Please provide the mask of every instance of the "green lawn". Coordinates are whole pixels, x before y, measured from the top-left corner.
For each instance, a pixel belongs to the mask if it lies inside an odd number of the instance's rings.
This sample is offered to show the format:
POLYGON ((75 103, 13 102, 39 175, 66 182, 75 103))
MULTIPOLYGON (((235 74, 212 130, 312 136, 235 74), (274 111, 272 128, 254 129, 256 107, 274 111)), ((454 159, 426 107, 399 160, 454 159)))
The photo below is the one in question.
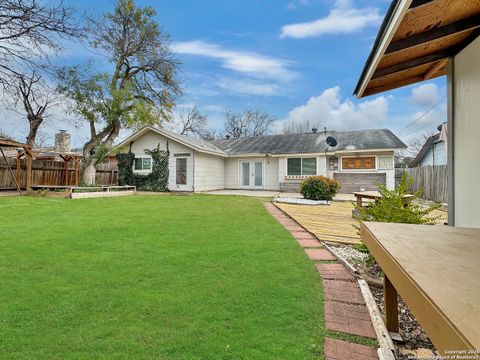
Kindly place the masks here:
POLYGON ((0 197, 0 357, 22 359, 148 358, 159 359, 321 359, 324 333, 323 298, 320 279, 314 267, 292 237, 265 209, 261 200, 257 198, 195 195, 191 196, 144 196, 75 200, 35 197, 0 197))

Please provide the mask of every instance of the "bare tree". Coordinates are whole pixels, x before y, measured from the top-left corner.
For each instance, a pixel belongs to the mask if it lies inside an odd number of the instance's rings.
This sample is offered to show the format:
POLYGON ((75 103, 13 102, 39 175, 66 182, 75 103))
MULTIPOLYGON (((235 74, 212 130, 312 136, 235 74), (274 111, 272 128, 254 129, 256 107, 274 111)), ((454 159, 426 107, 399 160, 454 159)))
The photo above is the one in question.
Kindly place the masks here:
POLYGON ((11 76, 21 74, 25 67, 32 69, 37 67, 41 61, 47 59, 50 52, 58 52, 61 48, 59 39, 77 37, 81 35, 82 29, 73 20, 73 9, 64 5, 61 0, 55 4, 51 1, 27 0, 0 0, 0 84, 7 85, 11 76))
POLYGON ((48 86, 43 80, 41 75, 34 69, 29 75, 19 74, 11 78, 16 82, 8 87, 10 91, 14 96, 15 111, 22 115, 26 114, 27 119, 29 123, 29 132, 26 139, 26 143, 32 145, 36 144, 36 139, 39 127, 49 115, 49 110, 60 103, 60 95, 48 86), (21 106, 22 110, 19 109, 21 106))
POLYGON ((224 130, 225 134, 233 138, 237 138, 251 136, 259 136, 268 134, 272 132, 272 125, 276 118, 266 112, 258 110, 246 110, 242 113, 237 112, 227 109, 225 113, 225 121, 224 130))
POLYGON ((411 153, 415 155, 416 154, 421 150, 427 140, 432 136, 436 134, 437 134, 437 132, 433 130, 429 130, 420 135, 413 138, 408 141, 408 148, 411 153))
POLYGON ((282 128, 282 133, 285 134, 289 134, 308 133, 312 131, 312 128, 316 128, 319 129, 321 125, 319 121, 311 121, 307 119, 303 119, 305 120, 297 121, 292 121, 284 122, 282 128))
POLYGON ((198 136, 202 138, 208 134, 209 130, 207 127, 208 120, 206 115, 202 114, 199 110, 197 106, 187 108, 183 111, 179 113, 179 118, 175 125, 177 126, 179 134, 183 135, 187 135, 198 136))

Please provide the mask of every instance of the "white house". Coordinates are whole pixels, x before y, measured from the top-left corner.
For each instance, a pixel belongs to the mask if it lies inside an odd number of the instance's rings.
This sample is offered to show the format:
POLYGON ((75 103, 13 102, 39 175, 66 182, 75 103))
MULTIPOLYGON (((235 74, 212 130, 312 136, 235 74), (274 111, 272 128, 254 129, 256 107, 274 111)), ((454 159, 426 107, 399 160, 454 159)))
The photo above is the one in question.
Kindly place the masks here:
POLYGON ((337 179, 342 185, 342 192, 376 189, 378 183, 385 184, 390 190, 394 188, 394 152, 407 147, 391 131, 386 129, 342 132, 330 131, 301 134, 273 135, 209 141, 199 140, 153 127, 147 126, 129 136, 119 146, 135 154, 134 172, 145 175, 151 171, 152 160, 144 151, 159 147, 170 152, 168 188, 173 191, 193 191, 198 192, 221 189, 248 189, 286 191, 298 191, 299 185, 303 178, 314 175, 323 175, 337 179), (325 139, 330 136, 337 140, 336 147, 329 147, 325 139))

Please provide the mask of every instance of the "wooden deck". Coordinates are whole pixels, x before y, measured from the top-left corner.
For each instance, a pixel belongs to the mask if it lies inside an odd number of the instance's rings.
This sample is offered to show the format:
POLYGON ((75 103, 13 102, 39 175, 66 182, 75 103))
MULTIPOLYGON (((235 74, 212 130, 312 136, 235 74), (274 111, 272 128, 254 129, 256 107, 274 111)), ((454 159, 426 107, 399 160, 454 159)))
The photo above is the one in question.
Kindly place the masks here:
POLYGON ((478 275, 480 271, 480 229, 439 226, 364 222, 361 226, 362 238, 385 274, 385 302, 386 326, 391 331, 398 332, 397 291, 402 297, 441 354, 453 357, 458 354, 458 358, 478 358, 476 349, 480 349, 480 282, 478 275), (467 350, 463 353, 453 353, 455 350, 467 350))
MULTIPOLYGON (((294 219, 301 225, 321 240, 342 243, 352 244, 361 243, 361 238, 359 234, 359 223, 356 219, 352 218, 352 211, 354 207, 352 202, 337 202, 333 201, 330 206, 314 206, 296 205, 281 203, 275 203, 275 205, 294 219)), ((442 224, 446 221, 447 215, 446 211, 435 210, 432 215, 441 217, 437 220, 437 224, 442 224)))
POLYGON ((359 226, 359 222, 352 217, 353 204, 349 202, 332 202, 330 206, 312 206, 296 205, 280 203, 274 203, 283 211, 293 218, 305 228, 316 236, 321 240, 336 242, 353 244, 361 242, 359 231, 355 226, 359 226))

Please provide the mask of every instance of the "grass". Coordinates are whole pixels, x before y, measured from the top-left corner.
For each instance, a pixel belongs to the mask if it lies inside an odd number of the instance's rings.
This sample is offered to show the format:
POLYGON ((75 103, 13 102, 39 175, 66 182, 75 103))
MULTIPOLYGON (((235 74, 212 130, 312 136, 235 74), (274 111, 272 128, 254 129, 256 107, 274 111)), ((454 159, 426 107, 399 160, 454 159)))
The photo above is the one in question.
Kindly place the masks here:
POLYGON ((44 359, 116 358, 159 359, 321 359, 324 334, 322 286, 313 264, 308 260, 291 236, 265 209, 261 200, 255 198, 199 195, 189 196, 145 196, 74 200, 36 197, 0 197, 0 352, 2 358, 44 359))

